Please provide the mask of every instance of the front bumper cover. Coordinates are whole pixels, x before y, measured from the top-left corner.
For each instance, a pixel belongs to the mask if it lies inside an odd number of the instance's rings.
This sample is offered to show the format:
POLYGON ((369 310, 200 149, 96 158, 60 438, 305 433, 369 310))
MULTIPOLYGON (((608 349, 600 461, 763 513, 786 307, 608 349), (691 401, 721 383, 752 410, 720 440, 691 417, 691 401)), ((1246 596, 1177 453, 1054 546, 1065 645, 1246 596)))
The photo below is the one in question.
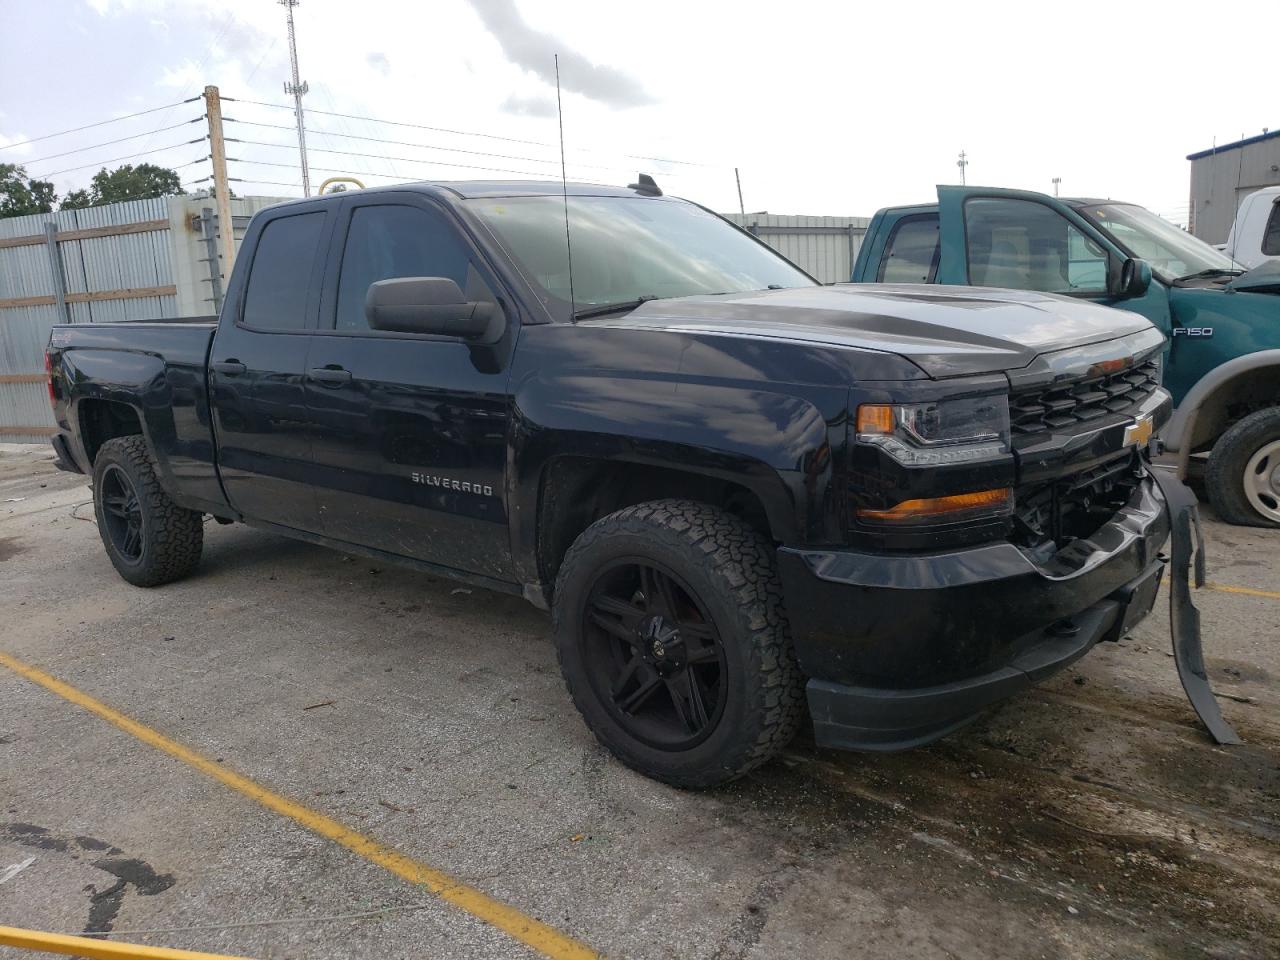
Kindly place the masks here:
POLYGON ((831 747, 882 750, 906 749, 939 738, 970 721, 978 711, 1052 674, 1086 653, 1098 640, 1118 638, 1151 610, 1165 565, 1158 553, 1170 534, 1170 514, 1153 476, 1142 480, 1130 501, 1089 538, 1075 541, 1046 560, 1036 560, 1009 542, 943 553, 904 555, 779 550, 779 561, 798 659, 809 680, 808 693, 818 744, 831 747))

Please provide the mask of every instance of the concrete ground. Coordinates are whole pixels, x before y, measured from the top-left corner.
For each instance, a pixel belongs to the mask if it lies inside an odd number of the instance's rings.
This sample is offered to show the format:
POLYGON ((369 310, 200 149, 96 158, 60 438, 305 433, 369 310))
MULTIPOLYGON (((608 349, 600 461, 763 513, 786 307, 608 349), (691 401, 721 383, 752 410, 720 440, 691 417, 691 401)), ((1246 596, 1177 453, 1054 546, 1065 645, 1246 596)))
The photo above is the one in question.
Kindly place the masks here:
MULTIPOLYGON (((0 649, 273 790, 488 893, 610 956, 642 958, 1033 958, 1261 957, 1280 955, 1280 533, 1207 523, 1212 589, 1200 591, 1208 666, 1225 713, 1247 745, 1213 747, 1180 692, 1163 607, 1122 644, 1101 646, 1073 668, 935 746, 889 757, 821 752, 802 737, 781 759, 725 790, 684 794, 622 768, 588 734, 561 687, 545 617, 523 602, 250 530, 208 524, 203 566, 190 580, 155 590, 133 589, 116 576, 100 546, 83 478, 55 472, 43 449, 0 449, 0 649)), ((509 936, 0 666, 0 923, 70 933, 112 930, 120 940, 266 958, 532 957, 509 936)))

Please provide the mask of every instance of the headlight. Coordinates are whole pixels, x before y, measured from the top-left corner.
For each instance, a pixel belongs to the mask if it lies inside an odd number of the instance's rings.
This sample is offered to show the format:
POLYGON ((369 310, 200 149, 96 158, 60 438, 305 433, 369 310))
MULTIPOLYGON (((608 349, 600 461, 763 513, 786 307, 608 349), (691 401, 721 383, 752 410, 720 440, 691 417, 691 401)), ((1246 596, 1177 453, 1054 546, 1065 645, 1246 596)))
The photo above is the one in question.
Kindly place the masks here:
POLYGON ((878 447, 903 465, 912 466, 956 464, 997 458, 1008 453, 1010 448, 1010 426, 1008 400, 1004 395, 912 404, 863 404, 858 407, 856 422, 858 442, 878 447))

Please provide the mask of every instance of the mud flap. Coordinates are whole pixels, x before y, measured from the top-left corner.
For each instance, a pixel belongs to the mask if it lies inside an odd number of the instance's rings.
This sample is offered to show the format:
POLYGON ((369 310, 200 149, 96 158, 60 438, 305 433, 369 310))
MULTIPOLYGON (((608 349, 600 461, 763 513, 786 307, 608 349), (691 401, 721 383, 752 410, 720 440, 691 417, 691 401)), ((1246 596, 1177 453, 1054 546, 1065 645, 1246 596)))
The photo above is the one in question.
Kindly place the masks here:
POLYGON ((1244 743, 1223 717, 1210 686, 1203 658, 1199 612, 1191 600, 1188 570, 1193 561, 1193 531, 1195 583, 1198 588, 1204 586, 1206 565, 1203 536, 1196 497, 1171 470, 1154 466, 1151 472, 1165 499, 1171 527, 1170 600, 1170 623, 1173 651, 1180 680, 1188 698, 1204 725, 1219 745, 1244 743))

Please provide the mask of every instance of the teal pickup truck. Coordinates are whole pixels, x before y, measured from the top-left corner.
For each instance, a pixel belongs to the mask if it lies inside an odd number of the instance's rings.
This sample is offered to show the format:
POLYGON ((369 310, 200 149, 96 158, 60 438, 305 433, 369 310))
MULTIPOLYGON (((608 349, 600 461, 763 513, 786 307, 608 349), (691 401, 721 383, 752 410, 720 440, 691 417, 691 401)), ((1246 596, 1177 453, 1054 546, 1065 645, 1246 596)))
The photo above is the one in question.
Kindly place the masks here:
MULTIPOLYGON (((1178 455, 1181 475, 1208 497, 1224 520, 1245 525, 1280 527, 1280 263, 1267 263, 1251 270, 1140 206, 1120 202, 1058 198, 1032 192, 980 187, 939 186, 937 203, 881 209, 871 222, 850 279, 856 283, 934 283, 1031 290, 1089 300, 1146 316, 1168 337, 1163 381, 1178 406, 1161 436, 1167 448, 1178 455)), ((1085 383, 1064 387, 1063 408, 1070 408, 1069 393, 1090 387, 1085 383)))

